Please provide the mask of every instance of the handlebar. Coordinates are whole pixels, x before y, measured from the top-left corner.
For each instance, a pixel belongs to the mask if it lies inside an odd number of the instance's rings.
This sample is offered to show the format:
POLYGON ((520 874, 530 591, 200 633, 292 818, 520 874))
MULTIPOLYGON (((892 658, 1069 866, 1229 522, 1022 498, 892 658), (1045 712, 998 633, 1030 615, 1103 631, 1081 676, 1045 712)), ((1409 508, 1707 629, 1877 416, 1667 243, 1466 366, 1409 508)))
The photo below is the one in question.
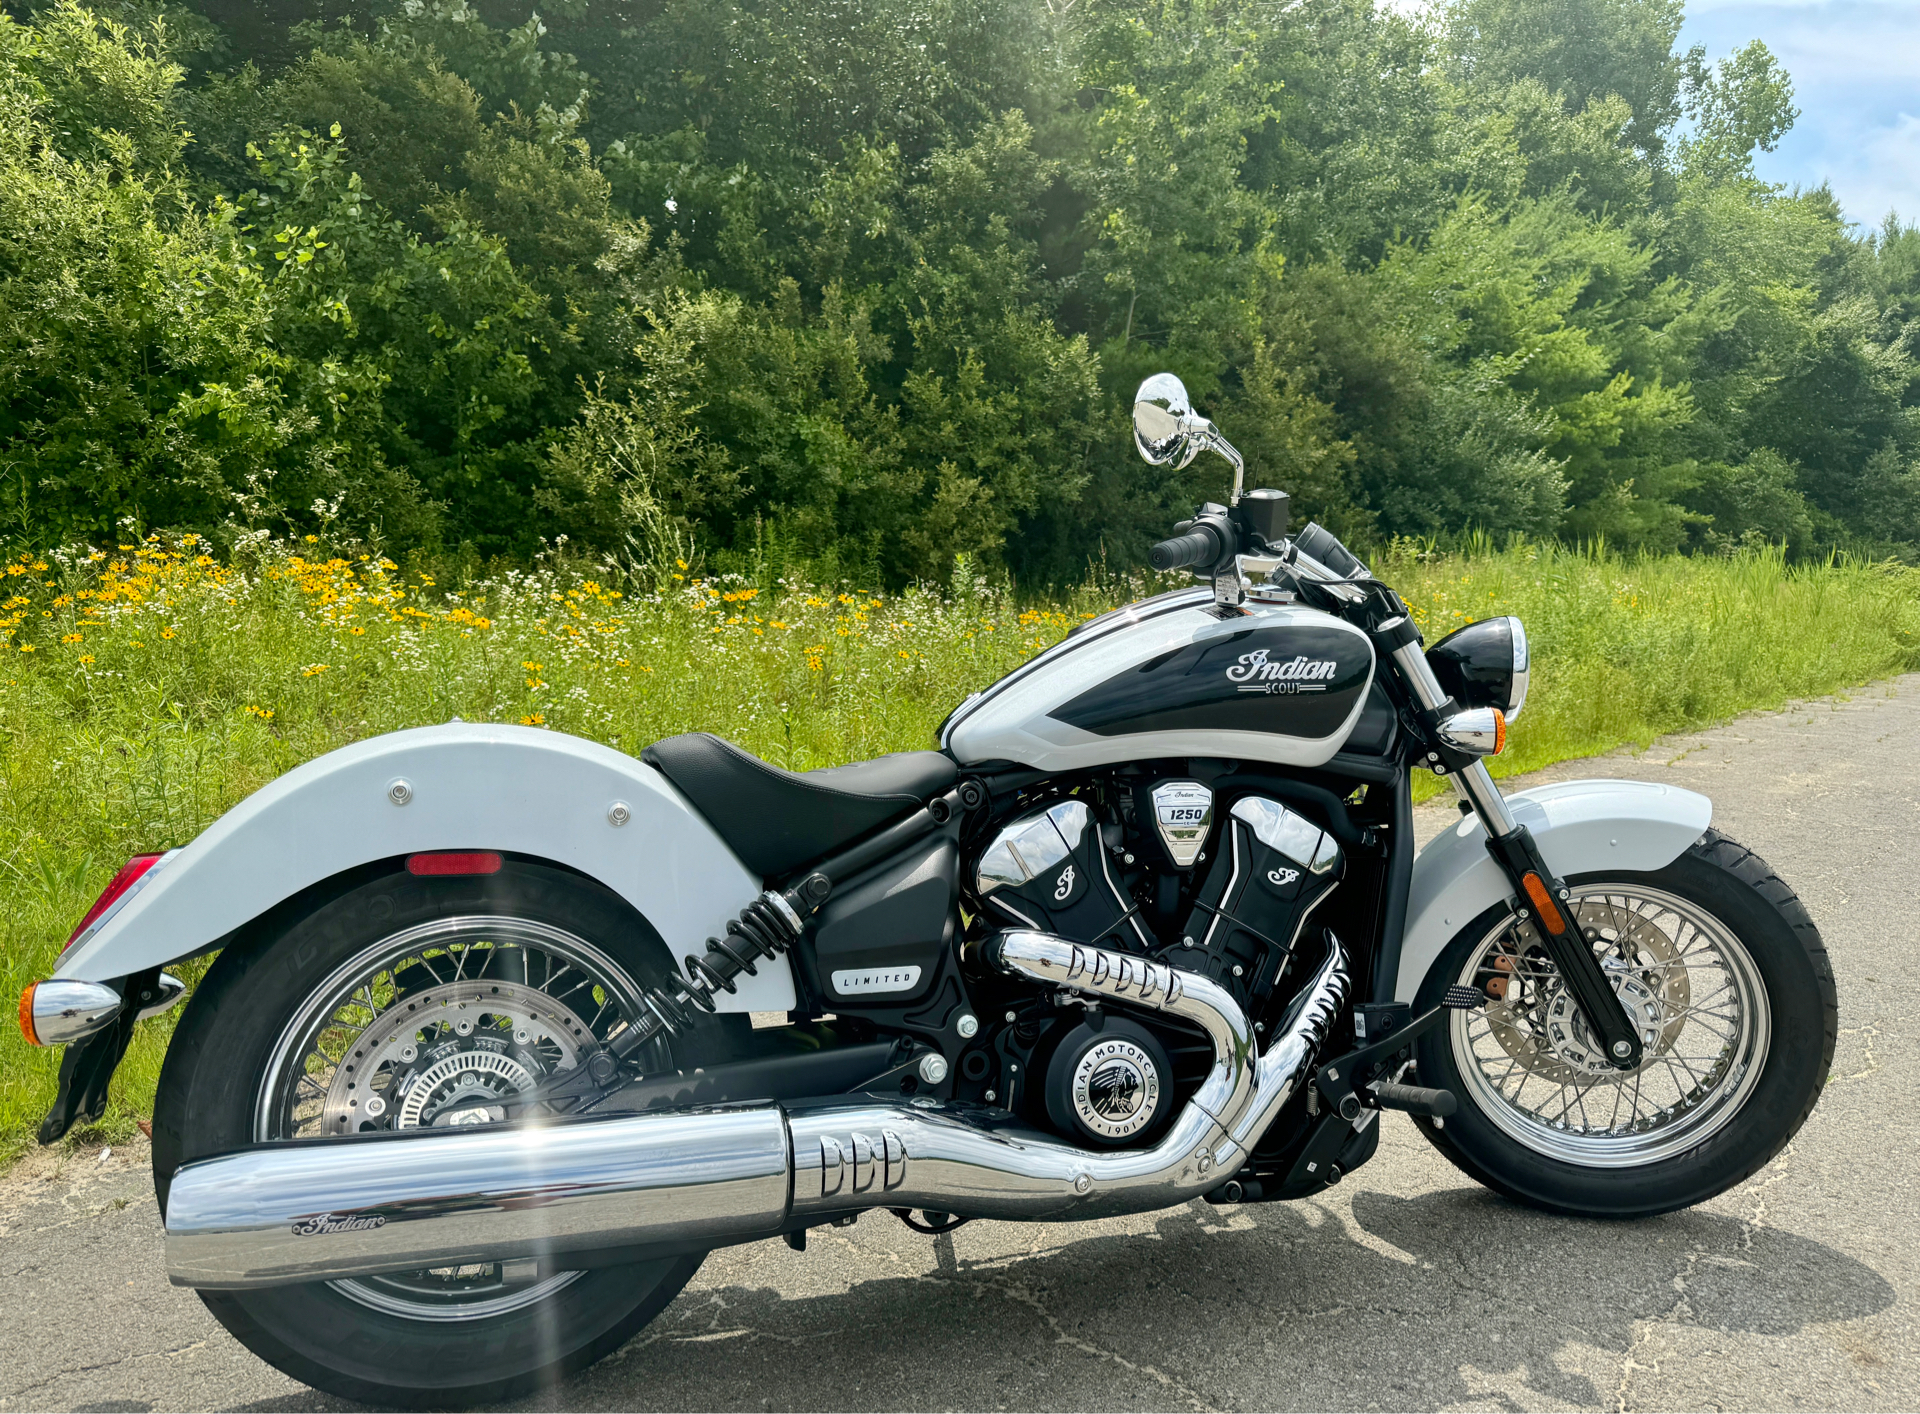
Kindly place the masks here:
POLYGON ((1210 566, 1223 559, 1228 549, 1217 529, 1203 523, 1190 532, 1155 544, 1149 551, 1149 562, 1153 569, 1162 572, 1181 568, 1210 566))

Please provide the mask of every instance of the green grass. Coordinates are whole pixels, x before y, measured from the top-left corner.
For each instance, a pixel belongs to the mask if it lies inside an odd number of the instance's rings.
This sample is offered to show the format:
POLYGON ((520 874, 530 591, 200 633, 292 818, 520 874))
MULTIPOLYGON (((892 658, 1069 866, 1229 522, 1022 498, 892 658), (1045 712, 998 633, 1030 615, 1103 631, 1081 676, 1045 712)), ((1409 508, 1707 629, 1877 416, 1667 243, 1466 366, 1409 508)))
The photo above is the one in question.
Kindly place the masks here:
MULTIPOLYGON (((49 970, 71 927, 126 856, 182 844, 245 795, 300 762, 364 736, 451 718, 532 722, 633 750, 680 730, 714 729, 782 766, 801 770, 929 744, 937 723, 965 693, 994 680, 1083 618, 1151 588, 1114 580, 1036 602, 964 575, 947 589, 884 597, 741 579, 616 589, 585 567, 553 563, 452 589, 365 557, 319 560, 311 546, 263 546, 234 563, 155 541, 102 554, 27 555, 7 565, 0 629, 0 979, 6 998, 49 970)), ((1389 551, 1375 567, 1413 603, 1430 640, 1468 620, 1511 611, 1526 618, 1535 651, 1532 697, 1497 773, 1523 770, 1909 669, 1920 660, 1920 575, 1856 562, 1794 568, 1765 553, 1726 559, 1629 560, 1547 546, 1454 557, 1389 551)), ((11 1027, 0 1032, 0 1159, 25 1145, 51 1097, 58 1053, 29 1049, 11 1027)), ((148 1109, 172 1020, 145 1023, 118 1075, 107 1120, 81 1140, 122 1137, 148 1109)))

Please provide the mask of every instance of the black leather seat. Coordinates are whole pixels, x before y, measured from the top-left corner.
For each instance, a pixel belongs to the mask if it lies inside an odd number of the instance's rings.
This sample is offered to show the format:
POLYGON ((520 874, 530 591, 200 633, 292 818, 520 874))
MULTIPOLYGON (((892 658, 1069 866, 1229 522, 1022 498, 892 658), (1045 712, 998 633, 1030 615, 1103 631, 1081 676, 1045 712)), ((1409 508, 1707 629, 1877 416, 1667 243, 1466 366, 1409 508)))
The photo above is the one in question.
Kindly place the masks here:
POLYGON ((935 751, 898 753, 863 762, 800 774, 783 770, 710 733, 689 733, 660 741, 642 751, 642 760, 662 772, 702 815, 749 869, 769 879, 785 876, 925 804, 954 785, 958 770, 953 760, 935 751))

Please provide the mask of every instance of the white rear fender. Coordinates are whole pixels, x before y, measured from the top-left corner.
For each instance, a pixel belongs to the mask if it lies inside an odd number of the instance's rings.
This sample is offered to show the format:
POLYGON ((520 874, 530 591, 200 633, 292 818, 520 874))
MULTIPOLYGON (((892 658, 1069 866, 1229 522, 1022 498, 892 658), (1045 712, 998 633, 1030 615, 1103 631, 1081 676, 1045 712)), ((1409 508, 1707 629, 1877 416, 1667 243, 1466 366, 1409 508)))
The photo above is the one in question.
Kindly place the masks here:
MULTIPOLYGON (((558 732, 511 726, 455 723, 388 734, 332 752, 286 774, 233 808, 165 863, 100 929, 61 960, 55 978, 103 982, 205 952, 234 930, 305 888, 370 862, 426 851, 485 850, 526 855, 569 866, 605 884, 639 911, 664 939, 677 963, 715 935, 762 887, 698 813, 652 767, 607 747, 558 732)), ((725 1011, 786 1011, 796 1004, 790 965, 780 956, 716 1000, 725 1011)))
MULTIPOLYGON (((1531 831, 1549 868, 1562 877, 1602 871, 1648 872, 1665 867, 1697 841, 1711 821, 1711 802, 1703 795, 1675 787, 1635 781, 1579 780, 1533 788, 1507 797, 1514 819, 1531 831)), ((1398 1000, 1411 1003, 1427 973, 1456 934, 1482 912, 1513 897, 1506 878, 1487 851, 1485 831, 1477 816, 1469 815, 1426 845, 1414 862, 1396 994, 1398 1000)))

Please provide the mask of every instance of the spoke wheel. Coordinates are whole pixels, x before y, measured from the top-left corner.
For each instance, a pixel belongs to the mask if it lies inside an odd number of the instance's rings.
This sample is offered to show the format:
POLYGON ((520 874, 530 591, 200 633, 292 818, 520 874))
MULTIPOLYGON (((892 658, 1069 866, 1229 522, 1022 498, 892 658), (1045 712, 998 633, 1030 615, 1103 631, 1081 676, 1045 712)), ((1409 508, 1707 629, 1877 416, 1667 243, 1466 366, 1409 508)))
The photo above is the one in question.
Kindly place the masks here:
POLYGON ((1466 924, 1432 963, 1413 1001, 1417 1010, 1439 1006, 1452 988, 1470 987, 1485 1000, 1418 1038, 1413 1049, 1420 1083, 1453 1092, 1461 1101, 1452 1115, 1413 1123, 1442 1154, 1471 1178, 1517 1201, 1558 1212, 1595 1216, 1643 1216, 1691 1206, 1743 1182, 1784 1147, 1808 1116, 1827 1078, 1839 1026, 1833 976, 1819 933, 1792 891, 1752 852, 1711 830, 1659 871, 1571 876, 1568 909, 1638 1031, 1644 1058, 1629 1072, 1608 1064, 1531 923, 1504 902, 1466 924))
MULTIPOLYGON (((381 939, 339 967, 315 989, 281 1034, 260 1087, 254 1138, 268 1141, 498 1122, 506 1118, 503 1104, 557 1070, 572 1069, 583 1050, 638 1014, 639 988, 602 950, 563 929, 529 919, 469 916, 434 920, 381 939)), ((509 1264, 487 1263, 334 1282, 332 1288, 385 1314, 432 1320, 470 1320, 500 1315, 540 1301, 577 1279, 578 1272, 523 1276, 509 1264)))
MULTIPOLYGON (((182 1162, 263 1141, 347 1139, 385 1131, 499 1123, 510 1100, 547 1076, 570 1069, 638 1012, 642 991, 675 975, 671 955, 647 921, 611 891, 576 874, 527 860, 510 860, 492 876, 420 877, 399 871, 366 878, 297 916, 280 915, 225 949, 193 994, 169 1049, 155 1107, 153 1167, 163 1211, 172 1176, 182 1162)), ((198 1294, 211 1313, 249 1349, 296 1379, 362 1404, 385 1408, 496 1405, 542 1389, 616 1348, 662 1310, 702 1263, 697 1254, 612 1263, 605 1254, 580 1255, 580 1270, 560 1271, 535 1259, 441 1267, 363 1278, 198 1294)), ((638 1057, 644 1069, 720 1062, 731 1046, 724 1028, 709 1028, 658 1041, 638 1057)))
POLYGON ((1690 1148, 1728 1124, 1756 1086, 1770 1038, 1770 1007, 1756 965, 1746 949, 1722 922, 1682 898, 1655 888, 1603 885, 1574 888, 1569 909, 1640 1034, 1644 1059, 1630 1072, 1611 1066, 1548 956, 1534 923, 1509 915, 1488 933, 1460 970, 1458 981, 1490 996, 1480 1010, 1452 1013, 1451 1042, 1468 1096, 1499 1128, 1538 1153, 1584 1165, 1623 1166, 1653 1162, 1690 1148))

